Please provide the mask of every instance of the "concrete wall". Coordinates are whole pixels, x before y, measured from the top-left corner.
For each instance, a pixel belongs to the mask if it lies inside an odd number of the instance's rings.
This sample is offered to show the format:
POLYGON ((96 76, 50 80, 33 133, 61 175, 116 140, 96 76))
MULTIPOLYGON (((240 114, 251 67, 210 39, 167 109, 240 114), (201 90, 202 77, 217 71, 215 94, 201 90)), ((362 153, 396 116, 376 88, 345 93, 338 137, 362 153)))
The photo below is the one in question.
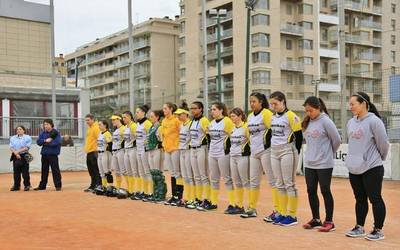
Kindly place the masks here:
POLYGON ((23 0, 0 0, 0 16, 18 19, 22 19, 31 21, 42 22, 50 23, 50 9, 49 5, 39 4, 37 3, 27 2, 23 0))

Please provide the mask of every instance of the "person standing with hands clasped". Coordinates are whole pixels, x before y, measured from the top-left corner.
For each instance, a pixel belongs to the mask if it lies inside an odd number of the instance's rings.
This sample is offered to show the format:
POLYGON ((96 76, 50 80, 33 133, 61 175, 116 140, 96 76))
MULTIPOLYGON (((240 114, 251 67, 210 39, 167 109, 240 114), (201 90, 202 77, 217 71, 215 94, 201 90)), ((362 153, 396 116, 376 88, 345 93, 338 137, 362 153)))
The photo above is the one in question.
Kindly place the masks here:
POLYGON ((94 189, 102 183, 99 170, 98 163, 97 140, 101 132, 99 126, 98 122, 95 121, 95 117, 91 114, 87 114, 85 117, 85 121, 88 127, 86 134, 85 145, 84 149, 87 155, 86 157, 86 161, 88 172, 91 178, 91 182, 89 187, 83 191, 85 192, 94 192, 94 189))
POLYGON ((307 146, 305 153, 305 177, 307 188, 309 202, 312 213, 312 220, 302 226, 305 229, 311 229, 319 227, 319 232, 328 232, 336 230, 333 221, 333 216, 334 202, 330 188, 334 163, 334 156, 341 143, 341 138, 335 125, 329 117, 327 109, 322 99, 312 96, 307 98, 304 104, 306 115, 302 123, 303 131, 307 146), (321 223, 319 211, 319 201, 317 191, 319 185, 324 201, 326 213, 325 223, 321 223))
POLYGON ((50 119, 45 119, 43 124, 44 128, 44 131, 40 133, 37 143, 40 146, 42 146, 41 153, 42 156, 41 161, 41 179, 40 183, 38 187, 34 188, 35 191, 41 190, 45 190, 47 185, 48 179, 49 167, 51 167, 54 184, 57 191, 61 191, 62 184, 61 179, 62 179, 59 166, 58 155, 60 154, 61 144, 61 137, 58 131, 54 127, 54 122, 50 119))
POLYGON ((386 160, 389 150, 389 143, 384 124, 374 104, 370 101, 370 97, 366 93, 358 92, 350 98, 350 109, 354 116, 347 124, 348 146, 348 152, 345 163, 349 171, 349 177, 351 185, 356 201, 355 209, 356 213, 356 225, 353 229, 346 233, 346 236, 355 238, 358 237, 364 237, 368 240, 375 241, 385 239, 382 230, 386 214, 386 209, 385 204, 382 198, 382 185, 384 173, 384 169, 382 161, 386 160), (367 235, 365 234, 364 227, 366 217, 368 213, 368 198, 372 204, 374 223, 374 229, 367 235))
POLYGON ((17 126, 16 131, 18 133, 10 138, 10 149, 12 153, 10 161, 14 162, 13 163, 14 183, 15 184, 11 187, 10 191, 19 191, 21 182, 21 173, 24 180, 24 191, 29 191, 31 186, 30 182, 29 167, 29 163, 25 157, 28 153, 31 146, 32 140, 30 136, 25 134, 25 126, 17 126))

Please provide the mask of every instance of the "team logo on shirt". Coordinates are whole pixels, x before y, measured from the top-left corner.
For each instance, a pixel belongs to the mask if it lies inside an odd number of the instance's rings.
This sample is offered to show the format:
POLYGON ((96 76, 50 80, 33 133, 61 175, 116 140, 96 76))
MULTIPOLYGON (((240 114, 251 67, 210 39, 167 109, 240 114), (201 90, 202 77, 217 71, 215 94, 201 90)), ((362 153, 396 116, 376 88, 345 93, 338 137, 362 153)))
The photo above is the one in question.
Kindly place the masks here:
POLYGON ((313 129, 315 130, 305 132, 306 136, 314 138, 318 138, 321 134, 320 131, 316 130, 318 129, 313 129))
POLYGON ((361 128, 356 129, 355 131, 351 131, 350 133, 350 137, 356 139, 361 139, 364 135, 363 129, 361 128))

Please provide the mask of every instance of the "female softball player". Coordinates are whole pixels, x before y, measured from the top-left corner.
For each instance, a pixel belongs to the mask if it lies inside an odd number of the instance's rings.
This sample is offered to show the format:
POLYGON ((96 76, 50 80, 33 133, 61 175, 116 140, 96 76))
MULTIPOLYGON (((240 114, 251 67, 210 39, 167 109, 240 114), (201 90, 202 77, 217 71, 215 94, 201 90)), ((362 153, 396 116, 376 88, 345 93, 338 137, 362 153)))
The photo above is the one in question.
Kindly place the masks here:
POLYGON ((102 179, 102 187, 106 187, 113 184, 113 177, 111 171, 111 165, 112 153, 111 155, 112 149, 112 135, 109 131, 109 126, 108 121, 104 120, 99 122, 99 127, 101 132, 97 140, 98 156, 98 163, 100 175, 102 179))
POLYGON ((142 200, 148 197, 149 193, 148 186, 149 181, 152 181, 152 177, 150 172, 150 168, 148 160, 148 155, 145 149, 147 142, 147 135, 152 125, 150 121, 147 119, 146 115, 149 110, 149 108, 146 104, 136 109, 136 118, 137 124, 136 133, 137 155, 138 168, 140 179, 139 177, 139 182, 140 192, 134 196, 134 200, 142 200))
POLYGON ((121 188, 122 176, 124 176, 126 180, 127 188, 128 186, 128 179, 127 172, 125 167, 124 158, 124 135, 125 127, 121 121, 122 117, 116 114, 111 117, 112 123, 115 129, 113 133, 112 142, 112 167, 115 171, 116 179, 116 188, 119 189, 121 188))
POLYGON ((182 175, 184 182, 184 196, 183 198, 185 206, 186 207, 193 204, 195 200, 194 177, 190 162, 190 152, 189 148, 190 138, 190 133, 189 128, 191 121, 189 117, 188 109, 186 103, 183 103, 181 107, 174 112, 175 116, 176 114, 181 123, 180 127, 179 140, 180 160, 180 164, 182 175))
POLYGON ((276 179, 276 185, 279 191, 278 198, 280 210, 280 215, 276 217, 273 223, 285 226, 289 226, 297 224, 297 217, 296 217, 298 202, 298 196, 295 184, 295 178, 298 161, 298 155, 301 151, 303 136, 300 118, 293 112, 288 110, 285 96, 281 91, 276 91, 270 95, 270 105, 274 113, 271 122, 272 137, 271 138, 271 163, 274 175, 276 179))
POLYGON ((192 209, 199 208, 211 205, 210 200, 210 187, 209 172, 207 158, 207 147, 209 140, 207 133, 207 129, 210 123, 208 119, 204 115, 204 108, 203 103, 196 101, 191 104, 191 111, 193 119, 189 126, 190 136, 190 141, 189 145, 190 149, 190 155, 191 165, 194 177, 195 183, 196 199, 193 204, 188 204, 187 208, 192 209), (203 192, 204 194, 204 201, 203 198, 203 192))
POLYGON ((303 106, 307 115, 304 119, 302 125, 304 136, 307 144, 307 148, 305 152, 305 177, 309 202, 313 218, 302 227, 306 229, 311 229, 319 227, 319 232, 328 232, 336 230, 333 221, 333 216, 334 202, 330 188, 332 175, 334 164, 334 156, 341 143, 341 138, 335 125, 329 117, 328 112, 322 99, 312 96, 307 98, 303 106), (317 191, 319 183, 320 189, 324 199, 326 215, 326 218, 323 224, 321 223, 319 209, 319 201, 317 191))
POLYGON ((128 192, 132 198, 134 193, 138 192, 136 182, 139 176, 138 171, 137 163, 136 140, 136 134, 137 124, 133 120, 133 114, 129 111, 125 111, 123 114, 123 121, 126 126, 124 133, 124 142, 125 150, 124 161, 128 176, 128 192))
POLYGON ((248 192, 249 186, 249 157, 250 153, 249 138, 249 132, 248 127, 246 122, 246 116, 242 109, 238 108, 234 108, 230 113, 230 117, 232 121, 235 125, 235 127, 230 135, 231 146, 230 151, 230 170, 234 185, 234 190, 236 198, 236 205, 234 209, 230 211, 230 214, 242 214, 245 212, 243 207, 243 203, 244 191, 248 192))
MULTIPOLYGON (((145 148, 148 158, 150 169, 156 169, 161 171, 161 165, 162 147, 160 131, 160 120, 163 116, 163 112, 160 110, 157 110, 150 112, 150 121, 152 125, 148 132, 147 137, 145 148)), ((154 188, 154 184, 152 178, 148 183, 148 191, 149 195, 143 198, 143 201, 147 202, 148 201, 154 201, 152 196, 154 188)))
POLYGON ((382 161, 386 159, 389 149, 389 143, 385 127, 375 106, 371 101, 369 96, 365 93, 359 92, 350 98, 350 109, 354 116, 347 124, 348 144, 348 152, 345 164, 349 171, 349 177, 351 185, 356 201, 355 209, 356 213, 356 226, 345 234, 349 237, 364 237, 368 240, 375 241, 385 239, 382 230, 386 214, 385 204, 382 198, 382 184, 384 173, 384 169, 382 161), (368 198, 372 204, 374 221, 374 228, 369 234, 365 236, 364 226, 366 217, 368 212, 368 198))
POLYGON ((180 122, 174 114, 177 109, 177 105, 170 103, 166 103, 163 107, 163 112, 165 117, 162 123, 162 133, 164 153, 164 165, 167 166, 170 171, 171 175, 171 198, 166 201, 164 205, 182 206, 183 183, 179 161, 180 160, 179 149, 179 140, 180 122))
POLYGON ((249 208, 240 216, 243 218, 249 218, 256 217, 257 215, 256 207, 258 202, 260 190, 260 184, 263 170, 266 174, 270 185, 272 189, 272 198, 274 209, 270 215, 263 219, 269 222, 273 220, 278 210, 277 191, 275 184, 275 179, 273 175, 270 158, 270 152, 271 130, 270 131, 272 113, 268 108, 268 102, 265 95, 257 92, 250 94, 250 105, 252 112, 248 118, 248 127, 250 135, 250 146, 251 150, 249 176, 250 181, 249 196, 249 208))
POLYGON ((200 208, 199 210, 205 211, 217 209, 218 197, 221 175, 228 193, 229 205, 225 212, 227 214, 231 214, 235 213, 235 199, 229 161, 230 140, 229 135, 233 132, 234 125, 228 116, 228 113, 225 104, 217 102, 212 105, 211 110, 212 116, 214 119, 208 127, 208 132, 210 136, 210 145, 208 158, 211 182, 211 204, 200 208))

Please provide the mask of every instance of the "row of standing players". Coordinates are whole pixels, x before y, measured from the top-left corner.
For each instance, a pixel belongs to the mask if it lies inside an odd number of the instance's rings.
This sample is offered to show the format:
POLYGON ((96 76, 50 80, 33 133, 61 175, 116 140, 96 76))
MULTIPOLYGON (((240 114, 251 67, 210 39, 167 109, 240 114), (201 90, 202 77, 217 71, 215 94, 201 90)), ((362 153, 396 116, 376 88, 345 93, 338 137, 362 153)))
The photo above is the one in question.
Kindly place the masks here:
MULTIPOLYGON (((134 119, 133 114, 129 111, 111 117, 114 133, 109 133, 107 121, 100 121, 99 125, 101 132, 98 139, 98 163, 103 187, 113 185, 112 170, 115 176, 115 187, 120 190, 123 177, 126 181, 126 187, 131 199, 149 201, 205 211, 218 209, 218 198, 221 176, 227 192, 229 204, 224 213, 229 214, 238 214, 243 218, 257 217, 256 209, 260 193, 261 176, 265 173, 272 193, 272 212, 263 219, 275 225, 290 226, 297 224, 298 195, 295 178, 299 155, 302 147, 303 135, 307 145, 305 153, 305 175, 310 206, 312 211, 312 219, 302 226, 306 229, 318 228, 321 233, 335 230, 333 219, 334 201, 330 189, 335 153, 341 142, 337 128, 330 118, 324 103, 319 97, 309 97, 304 104, 306 115, 303 121, 292 111, 288 109, 285 95, 278 91, 271 94, 268 101, 265 95, 253 92, 250 97, 251 114, 247 117, 240 108, 234 108, 229 113, 224 103, 214 103, 211 107, 212 122, 203 115, 204 107, 202 103, 197 101, 192 103, 189 110, 186 104, 179 108, 175 104, 167 103, 163 106, 163 110, 151 111, 148 119, 149 106, 145 105, 137 108, 134 119), (151 169, 163 170, 162 166, 169 168, 171 175, 171 198, 165 201, 154 200, 151 169), (326 218, 324 222, 320 220, 317 190, 319 184, 325 202, 326 218), (245 210, 244 201, 244 193, 248 193, 248 204, 245 210)), ((365 93, 359 92, 350 98, 350 109, 355 116, 347 124, 349 151, 345 161, 350 173, 350 181, 356 201, 356 226, 345 235, 351 237, 365 237, 370 240, 379 240, 384 238, 382 230, 385 214, 385 206, 381 194, 383 171, 382 161, 386 158, 389 146, 385 128, 375 107, 365 93), (372 202, 374 218, 374 227, 370 234, 366 235, 364 228, 365 219, 368 211, 368 199, 372 202)))

